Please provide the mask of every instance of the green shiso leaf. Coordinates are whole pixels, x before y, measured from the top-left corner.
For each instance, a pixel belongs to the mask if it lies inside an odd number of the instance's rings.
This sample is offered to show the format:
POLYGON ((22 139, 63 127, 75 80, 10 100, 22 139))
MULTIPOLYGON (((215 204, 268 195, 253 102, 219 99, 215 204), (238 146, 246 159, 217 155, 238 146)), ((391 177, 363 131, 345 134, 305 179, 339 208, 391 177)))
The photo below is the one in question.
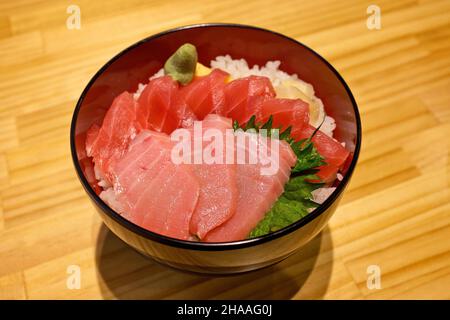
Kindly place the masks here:
POLYGON ((321 155, 317 151, 310 139, 304 139, 297 142, 292 142, 291 145, 292 148, 297 157, 297 162, 293 169, 292 168, 292 173, 297 173, 308 170, 313 169, 326 164, 321 155))

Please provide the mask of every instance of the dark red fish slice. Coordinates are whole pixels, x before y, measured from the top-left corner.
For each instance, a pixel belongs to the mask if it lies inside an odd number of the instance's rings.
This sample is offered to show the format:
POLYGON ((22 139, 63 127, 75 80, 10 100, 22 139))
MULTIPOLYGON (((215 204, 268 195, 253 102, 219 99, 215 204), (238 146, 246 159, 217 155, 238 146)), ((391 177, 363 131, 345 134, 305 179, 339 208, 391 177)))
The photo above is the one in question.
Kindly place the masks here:
POLYGON ((280 128, 284 131, 287 127, 291 126, 293 130, 300 130, 309 123, 309 105, 305 102, 299 99, 281 99, 274 98, 270 99, 265 99, 262 103, 256 120, 260 122, 266 122, 271 115, 273 119, 273 128, 280 128))
MULTIPOLYGON (((318 176, 322 178, 325 182, 329 182, 335 179, 337 171, 342 167, 349 155, 349 151, 338 142, 321 131, 317 131, 312 140, 317 150, 325 159, 326 165, 319 168, 318 176)), ((304 129, 292 131, 291 135, 296 141, 309 138, 313 133, 315 129, 312 125, 308 125, 303 128, 304 129)))
POLYGON ((337 172, 339 171, 339 167, 336 166, 332 164, 328 164, 323 166, 318 167, 318 171, 316 175, 321 179, 318 182, 332 183, 335 180, 337 176, 337 172))
POLYGON ((226 108, 223 114, 237 121, 242 125, 248 121, 252 115, 256 115, 257 111, 260 110, 261 103, 267 98, 271 98, 275 97, 275 91, 270 81, 267 77, 253 76, 233 80, 225 86, 226 108))
POLYGON ((126 151, 132 138, 134 138, 137 133, 140 129, 140 125, 136 120, 136 102, 130 93, 124 92, 115 98, 103 121, 101 128, 96 125, 92 126, 87 133, 86 146, 87 155, 92 158, 97 167, 101 172, 103 176, 107 181, 112 182, 109 170, 111 163, 120 158, 126 151))
POLYGON ((138 121, 143 128, 150 129, 169 134, 181 125, 182 121, 193 117, 193 113, 189 109, 184 101, 180 97, 180 89, 177 82, 173 80, 170 76, 163 76, 150 81, 145 88, 138 99, 137 116, 138 121))
POLYGON ((224 95, 225 82, 229 75, 225 72, 219 69, 214 69, 211 73, 205 76, 194 78, 194 80, 184 87, 182 88, 180 93, 183 99, 198 119, 202 120, 207 115, 211 113, 223 114, 223 111, 225 107, 225 93, 224 95))

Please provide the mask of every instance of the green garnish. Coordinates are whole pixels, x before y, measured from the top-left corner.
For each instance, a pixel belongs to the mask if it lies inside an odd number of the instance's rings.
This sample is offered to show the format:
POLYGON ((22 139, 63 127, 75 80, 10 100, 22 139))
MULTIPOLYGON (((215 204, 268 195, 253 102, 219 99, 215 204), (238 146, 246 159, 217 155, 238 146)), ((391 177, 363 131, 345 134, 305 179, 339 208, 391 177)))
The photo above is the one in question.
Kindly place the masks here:
MULTIPOLYGON (((279 134, 279 139, 288 142, 297 157, 297 162, 292 170, 290 179, 286 184, 282 195, 280 196, 266 215, 250 233, 248 238, 258 237, 273 232, 289 225, 307 215, 311 209, 315 208, 319 205, 313 201, 312 191, 321 187, 325 184, 313 181, 320 181, 319 177, 315 175, 317 167, 326 164, 323 160, 323 157, 318 153, 311 140, 318 129, 313 133, 311 137, 295 142, 290 133, 292 128, 289 127, 279 134)), ((267 129, 267 135, 271 137, 274 129, 272 115, 265 124, 256 124, 256 116, 252 116, 245 126, 241 127, 237 121, 234 121, 233 126, 234 130, 241 129, 245 131, 252 130, 257 132, 261 129, 267 129)))
POLYGON ((187 43, 179 47, 169 58, 164 65, 164 71, 166 75, 170 75, 173 79, 179 82, 184 85, 188 84, 193 79, 198 58, 196 48, 194 45, 187 43))

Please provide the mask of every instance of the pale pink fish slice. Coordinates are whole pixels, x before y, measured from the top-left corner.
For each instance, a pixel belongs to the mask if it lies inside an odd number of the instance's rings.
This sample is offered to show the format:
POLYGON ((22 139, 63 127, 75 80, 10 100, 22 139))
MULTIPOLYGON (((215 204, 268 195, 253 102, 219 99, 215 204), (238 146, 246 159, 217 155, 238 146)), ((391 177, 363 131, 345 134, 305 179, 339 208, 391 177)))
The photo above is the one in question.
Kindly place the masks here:
POLYGON ((265 214, 270 208, 273 202, 277 197, 276 188, 274 183, 270 184, 266 184, 260 181, 256 181, 252 178, 244 175, 240 175, 238 170, 238 186, 239 194, 236 212, 228 221, 209 232, 204 240, 207 242, 223 242, 236 241, 245 239, 253 228, 264 218, 265 214))
MULTIPOLYGON (((194 173, 200 185, 200 190, 198 202, 190 222, 190 232, 201 239, 211 230, 222 224, 233 216, 236 210, 238 193, 236 178, 236 166, 233 164, 225 164, 225 143, 222 150, 214 150, 214 152, 222 155, 222 163, 211 163, 193 164, 194 173)), ((226 137, 226 130, 232 128, 232 124, 231 119, 225 118, 214 114, 210 114, 201 122, 203 133, 209 129, 217 129, 224 142, 226 137)), ((209 142, 202 144, 202 150, 194 150, 194 153, 202 152, 209 142)), ((191 134, 194 132, 190 128, 191 134)))
POLYGON ((172 165, 167 166, 166 171, 171 172, 169 176, 159 173, 151 182, 147 188, 143 191, 142 196, 138 201, 134 210, 136 215, 142 215, 142 219, 141 226, 147 229, 160 234, 180 239, 186 240, 190 239, 189 224, 199 196, 199 185, 190 168, 183 165, 172 165))
MULTIPOLYGON (((295 163, 292 153, 286 148, 281 143, 279 148, 280 158, 278 169, 274 175, 262 175, 260 170, 262 166, 260 163, 254 164, 238 164, 236 173, 237 177, 237 183, 239 194, 237 205, 236 212, 230 219, 218 227, 209 232, 204 240, 208 242, 224 242, 241 240, 246 238, 251 231, 264 217, 267 212, 273 204, 283 192, 285 183, 288 181, 291 168, 295 163)), ((247 157, 252 152, 245 144, 247 157)), ((237 135, 249 133, 238 132, 237 135)), ((235 147, 242 148, 242 145, 235 147)))
POLYGON ((122 209, 124 216, 133 222, 151 231, 180 239, 189 239, 189 222, 198 199, 199 187, 191 168, 185 165, 175 165, 170 157, 173 144, 167 135, 151 131, 144 131, 133 140, 127 152, 122 158, 112 165, 112 170, 115 179, 114 183, 115 199, 122 209))

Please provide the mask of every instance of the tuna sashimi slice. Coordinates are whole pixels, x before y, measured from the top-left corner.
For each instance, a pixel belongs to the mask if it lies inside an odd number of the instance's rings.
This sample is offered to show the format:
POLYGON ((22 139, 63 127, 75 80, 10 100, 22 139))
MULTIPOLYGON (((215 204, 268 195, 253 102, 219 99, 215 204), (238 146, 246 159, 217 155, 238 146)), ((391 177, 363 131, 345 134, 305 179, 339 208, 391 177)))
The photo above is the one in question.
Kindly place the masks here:
POLYGON ((332 182, 337 178, 337 174, 340 168, 332 164, 328 164, 326 165, 320 166, 316 169, 320 170, 315 174, 320 178, 317 182, 331 183, 332 182))
POLYGON ((255 115, 260 108, 262 102, 267 98, 271 98, 275 97, 275 91, 270 81, 267 77, 255 76, 251 76, 238 79, 232 81, 225 86, 226 108, 224 115, 228 116, 242 124, 246 123, 252 115, 255 115))
POLYGON ((203 128, 204 127, 209 127, 213 128, 215 127, 219 129, 231 129, 232 127, 232 119, 216 114, 210 114, 205 117, 205 118, 202 123, 203 128))
MULTIPOLYGON (((296 160, 295 156, 289 146, 278 141, 281 147, 278 148, 280 161, 277 169, 275 173, 271 175, 262 175, 261 171, 262 163, 251 164, 249 163, 236 165, 237 186, 239 195, 237 202, 236 212, 231 218, 221 225, 209 232, 204 240, 208 242, 217 242, 238 241, 246 238, 251 231, 265 215, 276 200, 282 193, 285 185, 289 178, 290 171, 296 160)), ((253 151, 245 144, 247 156, 253 151)), ((249 133, 237 131, 235 135, 249 135, 249 133)), ((243 146, 239 144, 235 148, 242 148, 243 146)), ((267 148, 270 149, 270 143, 267 143, 267 148)))
POLYGON ((190 232, 202 240, 208 232, 227 221, 235 214, 237 203, 238 191, 236 181, 236 173, 235 166, 222 164, 195 165, 194 173, 200 186, 200 192, 197 206, 192 216, 190 224, 190 232))
POLYGON ((285 140, 274 139, 248 132, 238 131, 236 134, 236 156, 238 164, 255 164, 257 159, 259 165, 247 165, 244 173, 248 175, 252 175, 256 178, 275 177, 280 183, 280 188, 282 191, 285 181, 290 177, 291 168, 295 165, 297 158, 289 144, 285 140))
POLYGON ((99 170, 104 178, 111 182, 112 178, 109 173, 109 169, 112 163, 121 157, 127 150, 130 142, 135 136, 140 129, 140 125, 136 121, 136 103, 131 94, 126 91, 115 98, 111 106, 106 114, 101 127, 94 124, 87 132, 86 143, 86 151, 88 156, 92 157, 97 169, 99 170))
POLYGON ((133 140, 126 155, 121 160, 114 163, 111 167, 110 173, 112 177, 112 183, 115 191, 118 196, 123 195, 127 195, 126 201, 131 201, 130 208, 133 206, 133 195, 134 187, 139 186, 147 176, 151 178, 150 172, 154 175, 159 171, 163 169, 163 167, 170 159, 170 154, 171 142, 167 135, 162 136, 162 134, 152 131, 144 130, 133 140))
POLYGON ((92 157, 97 139, 98 136, 100 131, 100 126, 96 124, 94 124, 87 130, 85 138, 85 147, 86 145, 84 157, 88 156, 92 157))
POLYGON ((137 112, 137 120, 143 128, 150 129, 170 134, 174 130, 180 126, 183 121, 193 120, 194 116, 183 99, 180 99, 180 90, 177 82, 173 80, 170 76, 164 76, 153 79, 149 82, 141 94, 138 100, 137 112))
MULTIPOLYGON (((199 150, 194 149, 193 153, 209 154, 217 156, 223 155, 222 161, 218 163, 211 163, 208 159, 204 158, 201 164, 193 164, 194 173, 200 186, 200 191, 197 205, 190 221, 190 232, 202 240, 208 232, 228 220, 235 213, 237 202, 238 193, 236 181, 236 166, 233 164, 227 164, 224 157, 226 153, 224 142, 221 149, 211 148, 207 150, 208 146, 213 146, 212 142, 204 141, 199 150)), ((226 139, 227 129, 232 130, 231 119, 224 118, 218 115, 210 114, 202 121, 194 124, 194 128, 190 130, 192 136, 196 126, 201 125, 203 135, 210 129, 216 129, 223 142, 226 139)), ((191 142, 191 147, 196 145, 191 142)), ((232 134, 232 131, 227 134, 232 134)))
POLYGON ((225 115, 237 121, 241 125, 247 123, 254 114, 256 117, 256 121, 261 123, 267 121, 271 115, 273 118, 273 127, 278 128, 285 129, 289 126, 296 129, 300 129, 309 123, 309 104, 299 99, 281 99, 275 98, 276 94, 274 89, 270 81, 267 77, 255 76, 250 76, 244 78, 233 80, 225 86, 225 93, 227 104, 225 115))
POLYGON ((169 173, 162 171, 148 184, 147 188, 143 190, 142 194, 135 207, 135 212, 143 215, 142 227, 157 233, 176 238, 186 240, 190 239, 189 224, 199 196, 199 186, 193 173, 185 166, 173 164, 166 169, 169 173))
POLYGON ((264 184, 244 175, 240 175, 238 169, 238 185, 239 193, 237 210, 234 216, 225 223, 208 233, 204 240, 207 242, 221 242, 236 241, 245 239, 253 228, 264 218, 266 212, 269 210, 272 203, 271 200, 276 199, 274 195, 277 193, 273 190, 273 185, 264 184), (260 194, 258 188, 258 183, 266 189, 266 193, 273 196, 269 198, 265 197, 267 194, 260 194))
MULTIPOLYGON (((337 171, 342 167, 349 155, 349 151, 344 147, 340 143, 319 130, 316 133, 312 139, 314 145, 321 156, 325 158, 326 165, 319 167, 319 171, 317 175, 326 182, 332 181, 336 176, 337 171)), ((312 135, 315 129, 312 125, 306 125, 304 129, 292 131, 291 135, 296 140, 307 139, 312 135)))
POLYGON ((122 214, 131 221, 151 231, 168 236, 186 240, 190 238, 189 223, 193 212, 196 206, 199 194, 199 185, 191 167, 183 164, 176 165, 171 158, 173 143, 167 135, 153 131, 143 130, 132 142, 127 153, 112 166, 111 171, 114 178, 113 190, 115 194, 114 205, 122 209, 122 214))
POLYGON ((189 109, 194 113, 197 118, 201 120, 209 114, 214 113, 222 114, 225 107, 225 93, 224 95, 225 82, 229 75, 225 72, 219 69, 214 69, 211 73, 205 76, 194 78, 194 80, 180 90, 181 97, 186 103, 189 109))
POLYGON ((256 121, 262 122, 266 122, 271 115, 273 118, 273 128, 280 128, 284 130, 291 126, 293 130, 300 130, 309 124, 309 105, 305 102, 299 99, 283 99, 274 98, 270 99, 265 99, 261 104, 256 121))
MULTIPOLYGON (((87 180, 96 193, 99 194, 101 193, 102 189, 98 184, 98 182, 95 176, 94 164, 93 164, 91 159, 87 156, 86 147, 87 132, 82 132, 84 133, 76 134, 75 139, 76 149, 78 153, 78 157, 80 166, 87 180)), ((91 135, 90 139, 95 139, 97 135, 99 130, 99 126, 92 126, 93 130, 87 130, 91 131, 91 135)))

